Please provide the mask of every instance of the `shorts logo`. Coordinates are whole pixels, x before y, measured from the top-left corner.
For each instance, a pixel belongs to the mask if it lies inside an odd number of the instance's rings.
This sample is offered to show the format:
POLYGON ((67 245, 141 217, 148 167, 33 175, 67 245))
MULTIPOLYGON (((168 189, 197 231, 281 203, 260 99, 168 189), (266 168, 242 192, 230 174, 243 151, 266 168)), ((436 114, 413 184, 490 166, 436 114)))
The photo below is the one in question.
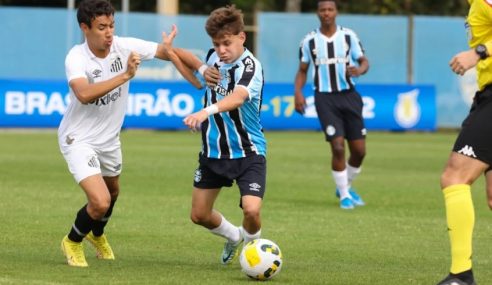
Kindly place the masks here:
POLYGON ((361 134, 364 136, 368 135, 367 134, 367 132, 366 128, 364 128, 361 130, 361 134))
POLYGON ((250 191, 259 192, 261 188, 261 187, 262 186, 257 183, 253 183, 249 184, 250 189, 249 187, 249 189, 250 191))
POLYGON ((475 158, 477 157, 474 152, 472 146, 465 145, 462 149, 458 151, 458 153, 463 154, 463 155, 475 158))
POLYGON ((114 171, 120 171, 122 166, 122 164, 117 164, 119 165, 114 166, 114 171))
POLYGON ((97 156, 92 156, 88 162, 88 166, 94 168, 99 168, 99 163, 96 157, 97 156))
POLYGON ((200 169, 196 169, 195 172, 194 177, 194 181, 196 182, 200 182, 202 178, 202 174, 200 169))
POLYGON ((329 136, 333 136, 335 134, 336 130, 334 126, 330 125, 328 125, 326 129, 326 134, 329 136))
POLYGON ((70 145, 73 143, 74 139, 75 138, 71 138, 68 134, 66 137, 66 142, 69 146, 70 145))

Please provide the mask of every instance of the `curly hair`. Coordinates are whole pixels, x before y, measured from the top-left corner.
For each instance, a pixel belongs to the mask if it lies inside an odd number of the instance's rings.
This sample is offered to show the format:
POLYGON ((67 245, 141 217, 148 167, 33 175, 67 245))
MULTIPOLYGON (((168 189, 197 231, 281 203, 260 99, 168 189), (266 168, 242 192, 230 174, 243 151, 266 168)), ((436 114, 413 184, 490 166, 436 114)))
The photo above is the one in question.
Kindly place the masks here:
POLYGON ((230 5, 212 11, 206 22, 205 28, 209 36, 213 38, 222 36, 227 35, 236 35, 244 31, 244 26, 243 15, 242 10, 236 9, 235 5, 230 5))
POLYGON ((110 2, 106 0, 83 0, 79 5, 77 12, 77 18, 79 25, 83 23, 87 25, 91 29, 91 21, 95 19, 96 17, 104 15, 109 16, 113 16, 115 11, 114 8, 110 2))

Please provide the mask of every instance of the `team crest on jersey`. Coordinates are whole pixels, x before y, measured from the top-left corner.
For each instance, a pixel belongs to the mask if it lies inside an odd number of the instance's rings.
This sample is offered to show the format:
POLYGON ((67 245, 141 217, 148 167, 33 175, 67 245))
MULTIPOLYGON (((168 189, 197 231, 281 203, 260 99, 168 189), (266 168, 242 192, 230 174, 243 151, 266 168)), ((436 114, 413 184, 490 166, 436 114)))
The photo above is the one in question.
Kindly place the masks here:
POLYGON ((120 57, 118 55, 111 65, 111 69, 110 69, 112 73, 118 72, 119 71, 123 69, 123 65, 120 57))

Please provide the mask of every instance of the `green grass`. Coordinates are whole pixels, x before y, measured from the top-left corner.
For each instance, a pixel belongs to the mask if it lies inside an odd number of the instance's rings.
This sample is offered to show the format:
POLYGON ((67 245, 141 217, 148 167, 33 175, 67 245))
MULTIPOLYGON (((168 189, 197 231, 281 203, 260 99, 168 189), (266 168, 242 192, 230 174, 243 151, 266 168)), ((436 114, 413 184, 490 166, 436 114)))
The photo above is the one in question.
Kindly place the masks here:
MULTIPOLYGON (((200 135, 186 132, 125 131, 122 135, 124 158, 124 168, 121 180, 121 194, 107 231, 117 258, 113 263, 96 260, 94 250, 87 244, 85 248, 89 267, 85 269, 71 268, 65 264, 59 245, 61 239, 69 230, 77 210, 86 202, 83 193, 74 182, 58 149, 55 131, 30 132, 9 131, 0 133, 0 284, 254 284, 240 272, 238 262, 230 266, 221 266, 218 260, 224 241, 193 224, 189 219, 193 173, 197 165, 197 153, 200 147, 200 135)), ((439 186, 439 177, 455 137, 456 133, 370 133, 367 142, 368 153, 362 173, 354 184, 368 205, 351 211, 339 210, 331 177, 329 147, 319 132, 267 132, 269 143, 267 189, 262 214, 263 236, 278 243, 285 257, 282 272, 270 284, 434 284, 445 275, 449 268, 449 242, 446 229, 444 205, 439 186)), ((473 187, 476 215, 474 242, 474 268, 478 284, 485 284, 492 280, 490 239, 492 226, 485 199, 483 177, 473 187)), ((241 220, 238 189, 234 187, 223 189, 216 206, 229 220, 238 225, 241 220)))

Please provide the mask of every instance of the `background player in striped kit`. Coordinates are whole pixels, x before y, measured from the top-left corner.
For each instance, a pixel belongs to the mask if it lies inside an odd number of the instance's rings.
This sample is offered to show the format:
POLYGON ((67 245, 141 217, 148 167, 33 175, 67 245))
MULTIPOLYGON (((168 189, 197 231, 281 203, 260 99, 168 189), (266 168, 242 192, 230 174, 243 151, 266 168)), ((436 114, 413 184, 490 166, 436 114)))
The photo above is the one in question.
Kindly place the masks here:
POLYGON ((129 80, 134 77, 141 61, 156 58, 172 61, 185 78, 200 88, 200 83, 189 68, 185 66, 177 56, 186 57, 188 67, 192 61, 196 69, 202 65, 201 61, 189 52, 180 49, 168 55, 164 43, 172 41, 177 32, 175 26, 169 35, 163 34, 163 43, 149 42, 134 38, 114 36, 114 9, 108 0, 84 0, 79 5, 77 15, 79 25, 85 37, 85 42, 73 47, 67 55, 65 63, 67 79, 70 87, 70 103, 59 126, 58 137, 60 149, 74 178, 87 196, 88 203, 79 210, 68 235, 63 238, 61 246, 69 266, 88 267, 82 245, 84 237, 95 246, 98 258, 113 260, 114 254, 103 231, 112 213, 120 190, 119 179, 122 168, 122 156, 119 136, 126 110, 129 86, 129 80))
POLYGON ((295 110, 303 115, 306 105, 306 101, 302 89, 306 82, 307 72, 310 64, 314 65, 313 70, 316 111, 326 138, 330 143, 332 154, 332 173, 336 186, 336 195, 340 197, 340 208, 345 209, 353 209, 355 205, 362 206, 364 202, 351 186, 352 182, 361 170, 361 165, 366 152, 365 143, 366 131, 362 116, 362 98, 356 90, 352 78, 366 73, 369 68, 369 64, 357 35, 352 30, 336 25, 337 5, 336 0, 320 0, 318 4, 317 14, 320 21, 320 27, 310 33, 302 40, 300 50, 300 64, 295 79, 295 110), (346 163, 345 156, 345 138, 348 142, 350 155, 346 163))
POLYGON ((476 67, 479 91, 475 95, 469 114, 463 123, 460 131, 441 177, 441 188, 444 196, 448 230, 451 248, 451 262, 450 273, 437 285, 476 285, 472 270, 472 242, 475 214, 471 191, 471 185, 485 172, 489 207, 492 209, 492 147, 492 64, 490 56, 492 49, 492 0, 468 0, 470 7, 466 24, 468 31, 470 49, 456 54, 449 63, 452 70, 457 74, 462 75, 471 68, 476 67))
POLYGON ((205 108, 184 118, 184 123, 193 130, 201 129, 203 145, 199 157, 199 166, 195 173, 191 215, 192 221, 227 239, 221 258, 222 264, 230 264, 237 254, 240 244, 260 237, 261 229, 260 211, 265 190, 266 174, 266 143, 260 122, 260 114, 263 86, 263 71, 260 62, 244 47, 245 37, 242 12, 233 5, 213 10, 206 23, 206 30, 212 40, 214 48, 210 50, 206 58, 207 65, 216 67, 218 84, 209 84, 205 96, 205 108), (213 209, 214 203, 222 187, 231 187, 234 179, 239 187, 241 198, 240 203, 243 213, 242 226, 238 227, 229 222, 217 211, 213 209))

